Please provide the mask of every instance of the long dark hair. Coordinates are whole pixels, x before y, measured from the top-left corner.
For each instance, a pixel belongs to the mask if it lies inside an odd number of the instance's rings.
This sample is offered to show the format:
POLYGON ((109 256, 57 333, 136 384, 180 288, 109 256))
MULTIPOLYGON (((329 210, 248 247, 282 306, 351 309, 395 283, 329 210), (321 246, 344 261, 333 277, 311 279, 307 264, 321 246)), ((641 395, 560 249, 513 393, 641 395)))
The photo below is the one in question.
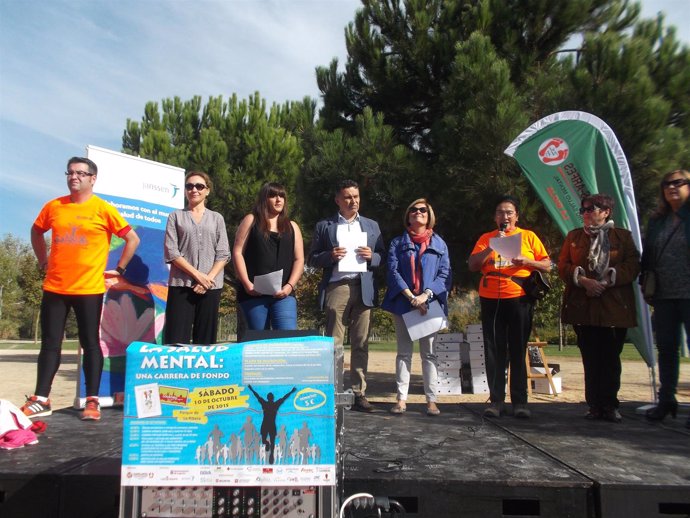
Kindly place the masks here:
POLYGON ((653 218, 662 218, 673 212, 670 204, 666 199, 664 189, 664 182, 677 173, 684 177, 686 180, 690 180, 690 172, 682 169, 677 169, 664 175, 660 181, 659 186, 659 196, 657 208, 652 215, 653 218))
POLYGON ((264 184, 260 190, 252 212, 255 218, 255 224, 258 224, 258 228, 267 236, 270 231, 269 219, 271 214, 269 208, 268 199, 277 195, 284 199, 283 209, 278 216, 277 221, 278 233, 284 234, 292 230, 288 212, 288 202, 285 188, 279 183, 269 182, 264 184))

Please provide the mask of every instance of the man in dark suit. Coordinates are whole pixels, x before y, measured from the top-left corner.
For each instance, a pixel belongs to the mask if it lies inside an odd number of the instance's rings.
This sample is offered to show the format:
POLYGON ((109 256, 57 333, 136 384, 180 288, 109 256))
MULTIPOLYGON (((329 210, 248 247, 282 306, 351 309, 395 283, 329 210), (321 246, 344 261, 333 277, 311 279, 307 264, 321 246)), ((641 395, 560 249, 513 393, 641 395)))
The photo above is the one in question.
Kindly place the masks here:
POLYGON ((358 184, 351 180, 344 180, 337 187, 334 199, 340 210, 335 216, 319 221, 316 226, 308 259, 309 266, 323 268, 323 277, 319 286, 320 307, 326 311, 326 330, 328 335, 333 337, 336 346, 343 346, 346 327, 348 328, 351 345, 350 370, 350 381, 355 397, 354 410, 370 412, 374 409, 365 396, 368 359, 368 339, 371 308, 377 304, 377 296, 372 268, 380 267, 385 249, 378 223, 359 214, 360 198, 358 184), (366 246, 361 246, 355 250, 358 257, 367 261, 367 267, 365 272, 340 271, 338 264, 346 255, 347 249, 338 243, 338 232, 366 232, 366 246))

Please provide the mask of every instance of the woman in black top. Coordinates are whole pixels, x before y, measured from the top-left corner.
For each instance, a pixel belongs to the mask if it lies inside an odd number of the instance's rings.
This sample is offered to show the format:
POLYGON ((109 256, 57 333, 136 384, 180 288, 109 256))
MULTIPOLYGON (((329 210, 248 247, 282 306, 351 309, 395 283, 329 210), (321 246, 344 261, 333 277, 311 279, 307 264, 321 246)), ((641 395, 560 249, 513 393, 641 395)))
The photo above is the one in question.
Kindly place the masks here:
POLYGON ((252 213, 244 217, 237 230, 232 255, 236 275, 238 279, 237 298, 249 330, 274 329, 292 330, 297 329, 297 308, 294 293, 295 287, 303 272, 304 264, 303 242, 301 232, 297 224, 289 219, 287 199, 284 187, 276 183, 266 183, 260 191, 252 213), (268 274, 282 270, 281 288, 272 293, 258 293, 254 284, 256 276, 268 274))

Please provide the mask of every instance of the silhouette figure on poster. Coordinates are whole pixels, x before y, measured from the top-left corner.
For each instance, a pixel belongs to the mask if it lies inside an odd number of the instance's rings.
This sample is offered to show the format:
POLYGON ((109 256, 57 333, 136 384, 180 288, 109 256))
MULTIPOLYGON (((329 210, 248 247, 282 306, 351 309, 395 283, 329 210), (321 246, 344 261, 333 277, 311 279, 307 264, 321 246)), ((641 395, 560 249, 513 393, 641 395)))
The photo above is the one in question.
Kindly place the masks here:
POLYGON ((280 399, 274 401, 274 395, 270 391, 267 395, 267 399, 262 398, 253 388, 250 384, 248 387, 262 406, 263 414, 263 420, 260 428, 261 438, 267 452, 269 452, 269 464, 274 464, 274 448, 277 431, 276 424, 276 420, 279 407, 283 404, 288 397, 296 391, 296 387, 294 387, 280 399))

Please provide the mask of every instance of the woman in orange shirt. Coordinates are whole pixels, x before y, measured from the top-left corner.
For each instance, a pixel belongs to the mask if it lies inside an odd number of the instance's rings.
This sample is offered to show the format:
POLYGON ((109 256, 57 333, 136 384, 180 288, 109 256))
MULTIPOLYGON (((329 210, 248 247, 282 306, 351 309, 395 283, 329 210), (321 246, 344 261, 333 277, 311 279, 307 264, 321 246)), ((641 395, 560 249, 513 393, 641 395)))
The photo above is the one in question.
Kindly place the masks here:
POLYGON ((519 216, 519 204, 516 198, 504 194, 497 202, 494 219, 497 229, 482 235, 476 243, 468 262, 470 271, 481 271, 483 275, 479 290, 487 374, 491 405, 484 410, 485 417, 498 418, 504 413, 506 359, 508 355, 511 367, 510 395, 515 417, 524 418, 531 417, 527 404, 527 375, 525 361, 526 345, 531 333, 534 302, 526 294, 521 284, 521 279, 526 279, 534 269, 548 273, 552 263, 543 245, 534 232, 516 227, 519 216), (514 258, 502 257, 491 248, 491 240, 495 238, 507 238, 520 235, 520 253, 514 258))

